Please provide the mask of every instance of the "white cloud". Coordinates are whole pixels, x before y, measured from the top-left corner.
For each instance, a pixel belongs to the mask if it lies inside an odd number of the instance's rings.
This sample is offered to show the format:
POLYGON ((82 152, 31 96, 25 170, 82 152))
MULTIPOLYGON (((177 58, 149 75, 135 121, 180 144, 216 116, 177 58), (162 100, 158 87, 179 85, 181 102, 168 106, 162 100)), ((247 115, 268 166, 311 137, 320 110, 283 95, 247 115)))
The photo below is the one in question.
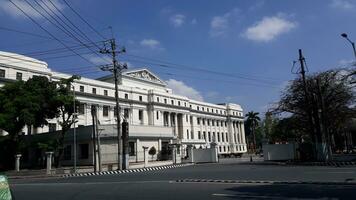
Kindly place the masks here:
POLYGON ((90 56, 91 57, 87 56, 87 60, 88 58, 93 64, 98 65, 102 65, 111 63, 111 62, 110 58, 106 57, 90 56))
MULTIPOLYGON (((5 13, 15 18, 26 18, 26 15, 23 14, 21 10, 20 10, 9 1, 2 0, 1 2, 0 0, 0 10, 1 10, 5 13)), ((38 19, 40 19, 44 17, 41 15, 34 9, 25 1, 21 0, 11 0, 27 14, 31 17, 38 19)), ((46 5, 51 9, 56 12, 57 12, 55 7, 50 3, 46 1, 40 1, 38 2, 42 7, 46 8, 45 4, 46 5), (45 3, 42 2, 47 2, 45 3)), ((52 2, 59 10, 63 10, 64 9, 64 5, 63 5, 57 0, 52 0, 52 2)), ((37 4, 32 1, 29 1, 34 8, 41 11, 41 7, 37 4)))
POLYGON ((275 16, 271 17, 264 17, 263 19, 247 29, 242 35, 248 39, 255 41, 262 42, 266 42, 270 41, 274 39, 280 35, 288 32, 297 27, 297 23, 295 22, 289 21, 281 16, 275 16))
POLYGON ((341 59, 338 63, 339 66, 345 67, 352 66, 356 66, 356 62, 352 59, 348 60, 344 59, 341 59))
POLYGON ((167 87, 172 89, 174 94, 185 96, 192 99, 200 101, 204 101, 203 97, 200 93, 200 92, 189 86, 184 83, 185 82, 174 80, 176 79, 169 79, 170 80, 166 81, 167 84, 169 86, 167 87))
POLYGON ((231 17, 233 14, 237 14, 239 11, 239 9, 235 8, 232 11, 228 12, 223 15, 219 16, 214 16, 211 21, 210 24, 210 36, 215 37, 222 36, 226 35, 226 33, 229 27, 229 21, 231 17))
POLYGON ((197 19, 194 18, 191 22, 192 26, 193 25, 197 24, 197 19))
POLYGON ((182 26, 185 22, 186 17, 184 15, 180 14, 175 14, 177 15, 174 15, 170 17, 170 21, 174 27, 178 27, 182 26))
POLYGON ((164 50, 163 49, 159 41, 154 39, 143 39, 140 43, 141 46, 148 47, 152 49, 164 50))
POLYGON ((351 10, 355 8, 355 4, 352 3, 346 0, 332 0, 330 4, 330 8, 331 7, 344 10, 351 10))

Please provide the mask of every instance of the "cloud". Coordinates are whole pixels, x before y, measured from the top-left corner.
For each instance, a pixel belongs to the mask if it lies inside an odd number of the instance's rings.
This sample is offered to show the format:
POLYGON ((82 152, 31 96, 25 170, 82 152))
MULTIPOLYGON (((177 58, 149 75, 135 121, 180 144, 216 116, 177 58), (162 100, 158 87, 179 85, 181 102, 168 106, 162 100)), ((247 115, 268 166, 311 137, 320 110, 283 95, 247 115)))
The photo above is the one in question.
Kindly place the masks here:
POLYGON ((340 61, 339 59, 338 65, 342 67, 356 66, 356 62, 352 59, 349 60, 345 59, 341 59, 340 61))
POLYGON ((165 48, 162 48, 160 42, 158 40, 152 39, 143 39, 140 43, 141 46, 146 47, 153 49, 163 50, 165 48))
POLYGON ((330 7, 338 9, 347 10, 353 10, 355 8, 355 4, 348 2, 350 1, 344 0, 332 0, 330 4, 329 3, 330 7))
POLYGON ((225 36, 227 31, 229 28, 229 21, 231 17, 233 14, 237 14, 239 11, 239 9, 235 8, 232 11, 228 12, 223 15, 219 16, 214 16, 211 21, 210 24, 210 36, 213 37, 225 36))
POLYGON ((102 65, 111 63, 111 62, 110 58, 106 57, 90 56, 91 57, 87 56, 87 60, 88 58, 93 64, 98 65, 102 65))
POLYGON ((281 16, 274 16, 272 17, 265 17, 260 21, 246 29, 246 30, 242 35, 247 39, 259 42, 268 42, 274 39, 282 34, 286 33, 297 27, 297 23, 295 22, 289 21, 281 16))
MULTIPOLYGON (((0 10, 14 18, 26 18, 26 15, 23 14, 21 10, 20 10, 9 1, 3 1, 5 0, 1 1, 0 2, 0 10)), ((11 0, 27 14, 31 17, 38 19, 40 19, 44 17, 41 15, 34 9, 25 1, 21 0, 11 0)), ((46 8, 48 7, 56 12, 56 8, 57 8, 62 11, 65 7, 57 0, 52 0, 52 3, 57 7, 55 8, 52 4, 45 1, 41 1, 37 2, 43 7, 46 8), (46 2, 48 3, 43 3, 46 2)), ((37 4, 32 2, 33 1, 29 1, 33 7, 41 11, 41 7, 37 4)))
POLYGON ((200 92, 193 88, 185 84, 184 82, 175 80, 176 79, 168 79, 170 80, 166 81, 168 88, 172 89, 174 94, 185 96, 192 99, 200 101, 204 101, 203 97, 200 93, 200 92))
POLYGON ((196 20, 195 18, 191 20, 191 24, 193 25, 197 24, 197 18, 196 20))
POLYGON ((181 27, 185 22, 186 17, 183 15, 181 14, 178 14, 171 16, 170 19, 171 24, 175 27, 181 27))

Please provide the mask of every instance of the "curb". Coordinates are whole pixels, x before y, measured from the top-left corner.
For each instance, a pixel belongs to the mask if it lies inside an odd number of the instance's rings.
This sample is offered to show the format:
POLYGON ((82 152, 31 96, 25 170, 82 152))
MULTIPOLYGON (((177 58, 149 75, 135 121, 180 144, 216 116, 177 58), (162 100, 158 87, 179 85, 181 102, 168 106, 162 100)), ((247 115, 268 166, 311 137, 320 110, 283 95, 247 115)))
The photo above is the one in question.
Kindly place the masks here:
POLYGON ((174 182, 179 183, 213 183, 242 184, 290 184, 307 185, 311 184, 318 185, 356 185, 356 182, 331 182, 311 181, 269 181, 249 180, 221 180, 203 179, 180 179, 182 180, 177 180, 174 182))
POLYGON ((70 174, 66 174, 61 177, 64 177, 66 178, 71 177, 84 177, 89 176, 106 175, 110 175, 119 174, 130 173, 139 172, 150 171, 154 171, 166 169, 177 168, 181 167, 190 166, 194 164, 178 164, 176 165, 169 165, 163 166, 151 167, 135 169, 120 170, 112 171, 94 172, 82 173, 70 174))
POLYGON ((352 161, 349 161, 345 162, 303 162, 305 163, 301 162, 302 163, 295 162, 285 163, 288 165, 299 165, 304 166, 302 165, 307 166, 328 166, 337 167, 341 167, 356 166, 356 162, 352 161))

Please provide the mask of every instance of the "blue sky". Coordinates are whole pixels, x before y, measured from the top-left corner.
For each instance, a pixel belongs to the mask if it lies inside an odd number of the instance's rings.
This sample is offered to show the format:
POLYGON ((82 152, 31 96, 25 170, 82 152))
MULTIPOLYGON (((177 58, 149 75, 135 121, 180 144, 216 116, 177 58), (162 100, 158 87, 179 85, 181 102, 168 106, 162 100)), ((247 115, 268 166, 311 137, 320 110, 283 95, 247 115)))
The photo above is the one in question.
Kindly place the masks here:
MULTIPOLYGON (((272 1, 260 0, 219 0, 214 1, 202 0, 193 1, 189 0, 172 1, 164 0, 103 0, 99 1, 79 0, 68 0, 66 1, 105 37, 111 37, 109 26, 113 27, 113 33, 119 45, 126 47, 127 55, 120 55, 119 60, 127 62, 130 68, 146 67, 164 79, 177 93, 214 103, 231 102, 241 104, 246 111, 252 110, 264 113, 271 103, 278 101, 281 91, 286 86, 287 81, 296 77, 291 71, 293 61, 298 59, 298 49, 303 48, 310 73, 346 65, 354 60, 351 47, 339 34, 343 32, 348 33, 351 39, 356 40, 356 0, 301 0, 297 1, 277 0, 272 1), (157 60, 170 62, 168 69, 157 64, 157 60), (144 60, 136 58, 144 56, 144 60), (202 70, 190 70, 197 68, 202 70)), ((64 47, 58 41, 3 30, 2 27, 34 33, 49 37, 47 33, 43 31, 6 0, 0 0, 0 50, 26 54, 33 52, 64 47)), ((91 66, 103 64, 103 60, 95 55, 82 55, 92 62, 89 63, 77 56, 61 58, 52 58, 73 53, 66 52, 61 54, 32 56, 46 61, 53 70, 79 74, 94 78, 106 74, 91 66)), ((78 45, 78 42, 70 38, 30 7, 25 1, 12 0, 47 30, 70 46, 78 45)), ((52 0, 59 10, 94 41, 103 40, 72 12, 62 0, 52 0)), ((36 8, 40 9, 34 0, 29 0, 36 8)), ((88 49, 81 49, 78 53, 87 53, 88 49)))

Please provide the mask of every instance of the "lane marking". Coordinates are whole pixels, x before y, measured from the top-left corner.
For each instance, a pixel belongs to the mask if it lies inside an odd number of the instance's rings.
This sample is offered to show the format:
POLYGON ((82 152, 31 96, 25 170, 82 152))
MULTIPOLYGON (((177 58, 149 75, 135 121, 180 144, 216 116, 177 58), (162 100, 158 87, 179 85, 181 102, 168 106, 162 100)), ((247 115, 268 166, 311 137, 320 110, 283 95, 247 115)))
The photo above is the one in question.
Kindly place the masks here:
POLYGON ((66 183, 20 183, 10 184, 10 186, 53 186, 70 185, 94 185, 99 184, 103 185, 108 184, 118 184, 141 183, 168 183, 171 181, 167 180, 159 180, 157 181, 128 181, 104 182, 88 182, 80 183, 82 182, 66 183))
POLYGON ((284 199, 280 197, 275 197, 260 195, 252 195, 236 194, 229 194, 219 193, 215 193, 211 195, 213 196, 228 197, 233 197, 248 198, 255 198, 270 199, 284 199))

